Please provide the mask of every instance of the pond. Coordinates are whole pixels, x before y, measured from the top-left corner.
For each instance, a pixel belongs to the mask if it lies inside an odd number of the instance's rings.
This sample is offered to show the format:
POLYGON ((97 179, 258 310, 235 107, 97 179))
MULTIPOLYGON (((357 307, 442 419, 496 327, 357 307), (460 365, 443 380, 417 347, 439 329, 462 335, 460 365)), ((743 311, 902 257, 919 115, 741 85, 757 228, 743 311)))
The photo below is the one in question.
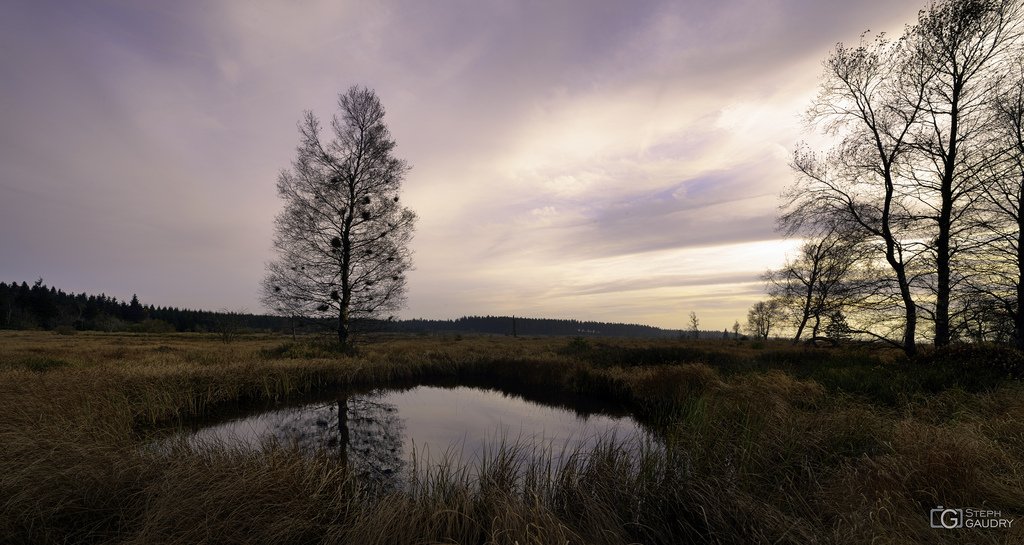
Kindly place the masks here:
POLYGON ((622 408, 591 398, 562 395, 527 398, 495 390, 464 386, 446 387, 421 385, 409 389, 377 390, 364 393, 341 393, 329 399, 280 408, 224 421, 192 431, 188 438, 190 445, 217 444, 236 449, 257 449, 271 441, 309 451, 321 451, 344 461, 354 471, 377 483, 401 487, 414 466, 419 474, 442 464, 474 472, 501 449, 514 453, 524 463, 530 457, 557 467, 576 449, 587 450, 601 440, 628 441, 648 441, 648 433, 622 408))

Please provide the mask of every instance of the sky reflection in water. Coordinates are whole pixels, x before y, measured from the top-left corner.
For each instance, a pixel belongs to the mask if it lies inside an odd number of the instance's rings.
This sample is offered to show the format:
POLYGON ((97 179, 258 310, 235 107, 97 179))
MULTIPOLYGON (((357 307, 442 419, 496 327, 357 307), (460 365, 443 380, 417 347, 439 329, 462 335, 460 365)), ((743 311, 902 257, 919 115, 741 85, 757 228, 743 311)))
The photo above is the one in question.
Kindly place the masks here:
MULTIPOLYGON (((446 457, 460 465, 478 465, 483 452, 492 451, 504 441, 506 445, 522 444, 524 451, 549 454, 557 466, 562 452, 591 446, 601 437, 623 440, 646 439, 647 433, 622 410, 606 407, 595 413, 592 405, 574 411, 540 404, 500 392, 462 386, 451 388, 419 386, 405 391, 379 391, 345 398, 348 434, 348 462, 354 469, 382 477, 406 473, 415 447, 417 463, 436 464, 446 457)), ((342 442, 339 423, 339 401, 320 401, 305 405, 280 409, 203 428, 191 436, 192 443, 221 442, 236 448, 258 448, 263 442, 274 441, 308 450, 322 448, 337 456, 342 442)))

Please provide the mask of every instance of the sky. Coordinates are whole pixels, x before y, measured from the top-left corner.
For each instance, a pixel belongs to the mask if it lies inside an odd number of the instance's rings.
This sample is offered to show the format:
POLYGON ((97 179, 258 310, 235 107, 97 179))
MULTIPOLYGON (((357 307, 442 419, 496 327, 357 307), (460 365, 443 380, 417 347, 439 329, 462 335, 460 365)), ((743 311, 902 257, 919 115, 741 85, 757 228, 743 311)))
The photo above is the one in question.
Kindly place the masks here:
POLYGON ((0 282, 43 280, 67 292, 98 294, 181 308, 267 312, 257 301, 257 287, 272 253, 273 220, 282 207, 275 188, 278 173, 290 167, 299 138, 296 124, 307 109, 326 121, 336 112, 337 96, 355 84, 373 89, 384 105, 398 156, 413 166, 403 184, 403 202, 419 215, 404 318, 454 319, 466 315, 505 315, 634 323, 685 329, 692 311, 708 331, 728 328, 765 294, 759 274, 782 263, 796 244, 773 230, 781 190, 794 181, 788 163, 798 142, 829 143, 803 126, 799 117, 817 91, 822 62, 837 43, 856 44, 864 32, 898 35, 924 5, 921 0, 545 0, 267 1, 15 0, 5 3, 0 32, 0 282))

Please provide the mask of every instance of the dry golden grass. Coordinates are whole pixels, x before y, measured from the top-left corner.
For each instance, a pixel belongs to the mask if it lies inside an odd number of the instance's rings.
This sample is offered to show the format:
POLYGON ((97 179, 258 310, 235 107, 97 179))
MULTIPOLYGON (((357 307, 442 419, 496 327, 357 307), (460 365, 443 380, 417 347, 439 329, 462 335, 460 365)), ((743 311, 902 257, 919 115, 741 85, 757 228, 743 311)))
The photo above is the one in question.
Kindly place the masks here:
POLYGON ((0 542, 7 543, 853 543, 1015 543, 1024 541, 1023 520, 1006 529, 932 529, 928 511, 935 506, 992 508, 1015 520, 1024 515, 1024 391, 1016 382, 983 391, 899 392, 900 404, 884 404, 772 368, 773 362, 811 361, 821 368, 846 356, 781 345, 725 342, 628 339, 574 342, 567 339, 394 337, 363 345, 355 355, 338 355, 323 347, 271 337, 249 337, 228 345, 211 336, 19 332, 0 332, 0 542), (458 467, 438 467, 409 492, 376 493, 329 459, 276 445, 249 454, 180 444, 159 452, 142 447, 153 428, 211 414, 238 402, 266 402, 349 385, 374 386, 444 378, 520 388, 542 387, 597 394, 627 402, 662 435, 664 443, 649 445, 606 444, 575 454, 563 469, 513 463, 515 444, 495 451, 478 483, 458 467), (622 357, 669 361, 641 366, 622 357))

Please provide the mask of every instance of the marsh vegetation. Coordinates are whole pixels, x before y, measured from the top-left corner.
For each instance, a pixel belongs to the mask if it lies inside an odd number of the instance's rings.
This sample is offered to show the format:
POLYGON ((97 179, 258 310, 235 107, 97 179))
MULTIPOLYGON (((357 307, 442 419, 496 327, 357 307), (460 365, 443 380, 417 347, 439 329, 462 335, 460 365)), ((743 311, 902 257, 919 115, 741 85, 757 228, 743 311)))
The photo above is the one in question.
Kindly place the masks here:
POLYGON ((1024 393, 1007 372, 1021 357, 1016 352, 978 346, 948 358, 941 352, 910 361, 900 353, 846 348, 802 348, 774 342, 480 337, 393 337, 342 355, 322 345, 267 336, 244 337, 228 345, 211 335, 2 332, 0 338, 0 537, 11 543, 688 543, 1014 543, 1024 538, 1019 521, 1008 529, 934 529, 928 515, 937 506, 992 508, 1013 519, 1024 512, 1024 393), (489 385, 494 388, 597 396, 629 407, 660 439, 649 442, 606 441, 573 451, 560 468, 543 461, 523 462, 513 442, 492 450, 473 472, 455 462, 436 465, 406 490, 383 490, 350 471, 335 458, 272 441, 247 451, 178 441, 162 451, 142 448, 160 429, 201 418, 217 418, 239 403, 259 407, 341 387, 378 387, 440 380, 489 385), (1003 358, 1005 365, 974 366, 1003 358))

